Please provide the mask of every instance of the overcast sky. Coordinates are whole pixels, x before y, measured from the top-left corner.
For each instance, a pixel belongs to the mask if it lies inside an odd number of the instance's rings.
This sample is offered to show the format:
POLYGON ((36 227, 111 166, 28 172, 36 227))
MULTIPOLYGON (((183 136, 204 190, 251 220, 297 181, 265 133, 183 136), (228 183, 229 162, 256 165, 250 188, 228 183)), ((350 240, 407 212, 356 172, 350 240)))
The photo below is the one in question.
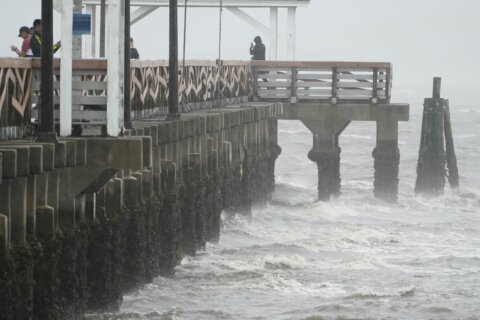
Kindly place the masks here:
MULTIPOLYGON (((480 10, 480 0, 312 0, 310 8, 299 8, 297 12, 297 60, 387 61, 394 63, 394 85, 397 90, 410 91, 421 90, 415 93, 422 97, 431 93, 425 90, 431 86, 432 77, 441 75, 444 79, 444 94, 461 98, 463 103, 477 103, 480 81, 478 76, 480 69, 480 21, 478 17, 480 10)), ((191 9, 189 13, 187 32, 187 59, 216 59, 218 50, 218 9, 191 9)), ((40 16, 40 0, 0 0, 0 56, 12 56, 8 46, 12 44, 21 45, 17 33, 20 25, 31 25, 33 19, 40 16)), ((132 36, 143 59, 165 59, 168 55, 168 8, 158 10, 132 27, 132 36)), ((248 48, 257 31, 225 10, 223 28, 223 59, 249 59, 248 48)), ((279 18, 279 59, 286 58, 286 10, 282 9, 279 18)), ((246 10, 268 26, 268 9, 246 10)), ((180 43, 182 39, 183 12, 179 9, 180 27, 180 43)), ((56 39, 60 38, 57 14, 56 19, 56 39)))

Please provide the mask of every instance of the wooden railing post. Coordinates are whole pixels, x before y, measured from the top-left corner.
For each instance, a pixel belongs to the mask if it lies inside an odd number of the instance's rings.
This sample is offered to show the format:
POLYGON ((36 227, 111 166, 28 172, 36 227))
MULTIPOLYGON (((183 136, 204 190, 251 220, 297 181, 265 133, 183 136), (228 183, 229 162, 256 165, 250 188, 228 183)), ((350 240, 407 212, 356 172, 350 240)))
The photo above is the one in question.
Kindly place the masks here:
POLYGON ((254 100, 257 100, 259 97, 258 80, 258 71, 257 67, 253 66, 252 68, 253 80, 253 86, 254 100))
POLYGON ((337 67, 333 67, 332 70, 332 90, 331 103, 333 104, 337 104, 337 94, 338 76, 338 71, 337 67))
POLYGON ((374 68, 373 70, 373 74, 372 93, 372 103, 375 104, 378 102, 377 95, 378 97, 378 68, 374 68))
POLYGON ((296 103, 297 101, 297 72, 298 72, 296 67, 292 67, 291 70, 292 75, 291 76, 291 103, 296 103))
POLYGON ((387 102, 389 102, 391 97, 391 92, 392 76, 392 72, 391 67, 388 67, 386 73, 386 86, 385 91, 387 102))

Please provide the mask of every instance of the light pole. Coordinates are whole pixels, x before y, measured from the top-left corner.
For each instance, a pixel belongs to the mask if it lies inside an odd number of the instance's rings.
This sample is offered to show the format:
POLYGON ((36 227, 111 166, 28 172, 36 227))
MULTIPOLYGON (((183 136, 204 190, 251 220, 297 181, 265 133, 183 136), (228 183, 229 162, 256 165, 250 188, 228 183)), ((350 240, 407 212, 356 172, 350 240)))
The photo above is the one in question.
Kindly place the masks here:
POLYGON ((125 0, 125 27, 124 52, 125 56, 124 67, 124 129, 132 129, 131 116, 131 94, 130 90, 131 84, 131 66, 130 43, 130 37, 131 39, 130 30, 130 0, 125 0))
POLYGON ((178 32, 177 9, 178 7, 177 0, 170 0, 169 7, 169 20, 170 24, 169 31, 169 98, 168 100, 169 104, 169 108, 168 119, 173 119, 179 117, 179 112, 178 107, 179 103, 178 94, 178 32))
POLYGON ((53 65, 53 0, 42 0, 42 32, 41 55, 41 88, 40 115, 39 140, 56 140, 55 126, 54 109, 53 65))

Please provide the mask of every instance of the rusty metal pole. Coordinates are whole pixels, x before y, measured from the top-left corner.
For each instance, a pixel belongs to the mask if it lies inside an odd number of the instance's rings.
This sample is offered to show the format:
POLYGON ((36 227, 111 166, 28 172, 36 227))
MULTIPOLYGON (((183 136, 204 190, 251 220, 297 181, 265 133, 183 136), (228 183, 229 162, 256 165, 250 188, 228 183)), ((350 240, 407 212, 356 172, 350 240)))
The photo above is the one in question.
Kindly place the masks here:
POLYGON ((54 75, 53 70, 53 0, 42 0, 42 34, 41 57, 41 92, 40 115, 39 140, 56 140, 54 110, 54 92, 53 79, 54 75))
POLYGON ((132 129, 131 114, 131 93, 130 89, 131 85, 131 66, 130 43, 130 37, 131 39, 130 30, 130 0, 125 0, 125 35, 124 44, 125 48, 124 67, 124 129, 132 129))
POLYGON ((178 118, 179 114, 178 83, 178 24, 177 9, 178 7, 177 0, 170 0, 169 17, 170 24, 169 43, 169 107, 169 111, 168 118, 178 118))

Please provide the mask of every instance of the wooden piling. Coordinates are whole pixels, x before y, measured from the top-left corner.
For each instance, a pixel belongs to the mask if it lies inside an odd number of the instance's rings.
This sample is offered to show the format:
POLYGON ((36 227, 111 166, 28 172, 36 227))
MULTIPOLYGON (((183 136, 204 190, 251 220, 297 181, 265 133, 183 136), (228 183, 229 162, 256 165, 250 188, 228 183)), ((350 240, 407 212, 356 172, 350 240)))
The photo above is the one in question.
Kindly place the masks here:
POLYGON ((446 160, 448 172, 448 175, 447 175, 449 183, 452 189, 456 189, 459 188, 459 176, 456 156, 453 137, 451 121, 450 114, 449 101, 447 100, 445 101, 444 120, 444 130, 445 138, 446 156, 446 160))
POLYGON ((459 183, 458 179, 458 175, 449 110, 449 104, 448 100, 441 98, 441 78, 434 78, 432 98, 425 99, 419 155, 417 167, 417 177, 415 191, 418 194, 437 195, 443 193, 445 185, 445 177, 449 176, 449 182, 452 188, 458 188, 459 183), (446 167, 448 163, 448 175, 446 167))

